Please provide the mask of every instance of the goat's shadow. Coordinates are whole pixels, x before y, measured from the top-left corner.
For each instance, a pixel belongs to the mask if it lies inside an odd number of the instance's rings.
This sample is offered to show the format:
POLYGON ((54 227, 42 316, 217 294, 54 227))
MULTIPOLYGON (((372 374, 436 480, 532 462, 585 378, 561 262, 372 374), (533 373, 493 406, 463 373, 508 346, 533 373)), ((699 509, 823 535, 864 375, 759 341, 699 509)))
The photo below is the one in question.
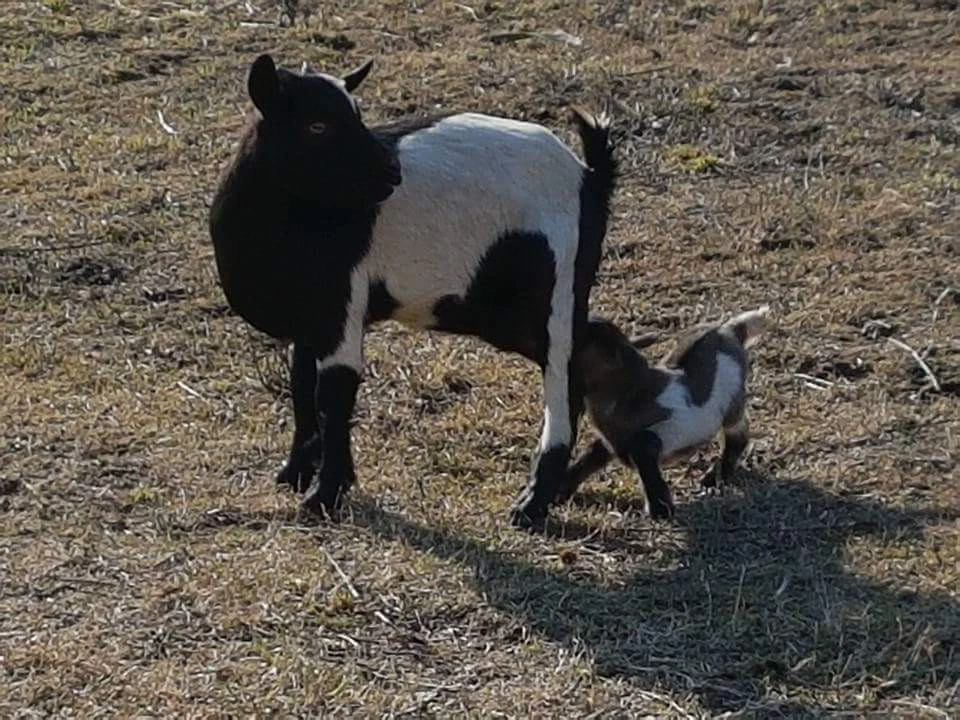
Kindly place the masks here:
MULTIPOLYGON (((544 569, 487 548, 481 541, 455 533, 435 530, 379 508, 360 495, 351 501, 353 521, 382 536, 471 566, 473 581, 495 607, 520 619, 550 640, 588 648, 601 674, 684 694, 695 693, 704 707, 714 713, 752 708, 766 715, 819 714, 831 708, 829 687, 853 682, 875 699, 948 691, 960 680, 960 659, 953 656, 960 633, 960 607, 947 591, 911 592, 850 572, 844 559, 854 552, 862 562, 871 547, 890 542, 906 547, 923 540, 925 524, 944 519, 944 513, 887 508, 874 500, 830 494, 805 482, 785 482, 749 476, 743 491, 719 497, 680 498, 678 519, 680 542, 666 543, 667 551, 652 553, 646 569, 605 582, 562 568, 544 569)), ((655 541, 656 528, 644 527, 618 535, 584 525, 566 526, 566 537, 579 537, 607 552, 639 547, 637 533, 655 541)), ((587 490, 581 502, 608 502, 602 491, 587 490)))

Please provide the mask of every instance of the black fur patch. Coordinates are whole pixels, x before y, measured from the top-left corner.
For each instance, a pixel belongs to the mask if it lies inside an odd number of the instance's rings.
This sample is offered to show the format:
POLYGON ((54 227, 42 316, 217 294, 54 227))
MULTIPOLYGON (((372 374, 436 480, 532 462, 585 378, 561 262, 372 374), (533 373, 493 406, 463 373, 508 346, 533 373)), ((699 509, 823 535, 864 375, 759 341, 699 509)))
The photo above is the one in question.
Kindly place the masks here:
POLYGON ((595 318, 589 321, 583 340, 577 354, 578 371, 583 380, 587 403, 592 422, 622 461, 627 462, 631 443, 637 433, 669 417, 669 413, 656 400, 670 379, 662 369, 648 365, 640 352, 635 349, 625 335, 609 321, 595 318))
POLYGON ((306 121, 317 108, 296 106, 279 113, 279 119, 258 119, 248 127, 234 159, 224 173, 211 208, 209 225, 221 284, 231 308, 253 326, 272 337, 307 343, 320 358, 336 349, 341 340, 350 293, 350 273, 369 251, 382 185, 395 181, 396 145, 403 136, 432 125, 435 117, 373 128, 368 132, 361 126, 339 130, 337 146, 315 146, 316 141, 289 127, 285 135, 282 125, 306 121))
POLYGON ((695 404, 700 407, 708 400, 715 382, 718 354, 722 352, 726 354, 736 362, 745 376, 748 365, 748 356, 741 343, 715 325, 705 325, 691 330, 681 337, 673 351, 664 359, 663 366, 683 370, 686 375, 684 381, 695 404))
POLYGON ((650 514, 655 519, 665 519, 673 516, 674 510, 672 495, 661 472, 658 459, 662 448, 659 438, 653 432, 643 432, 633 441, 630 456, 631 462, 640 474, 644 489, 650 514))
POLYGON ((511 514, 511 521, 515 526, 522 527, 539 526, 545 519, 550 505, 564 485, 571 449, 569 445, 557 445, 538 455, 535 460, 533 475, 528 485, 518 500, 511 514))
POLYGON ((452 333, 477 336, 500 350, 516 352, 538 363, 541 367, 545 366, 549 341, 547 327, 555 278, 554 256, 545 236, 540 233, 508 232, 500 237, 488 250, 478 267, 464 297, 449 295, 440 298, 434 305, 433 312, 436 319, 433 329, 452 333))
POLYGON ((211 208, 210 227, 221 284, 231 308, 257 329, 278 339, 290 339, 308 344, 319 357, 334 351, 341 341, 350 291, 350 272, 363 259, 369 248, 377 207, 359 209, 346 219, 340 211, 331 212, 321 206, 299 201, 285 192, 264 163, 255 147, 257 129, 244 142, 255 145, 241 150, 222 181, 211 208))
POLYGON ((309 444, 317 441, 318 429, 315 405, 315 395, 317 375, 314 353, 302 344, 294 344, 291 371, 291 389, 294 412, 294 435, 289 457, 285 465, 276 478, 276 483, 290 485, 296 492, 303 493, 308 489, 314 475, 314 466, 310 451, 305 450, 309 444))
POLYGON ((317 470, 317 477, 304 500, 304 504, 309 510, 331 513, 338 507, 343 495, 353 483, 355 478, 350 442, 350 420, 354 407, 360 377, 354 369, 343 366, 335 366, 318 373, 314 397, 317 416, 320 421, 319 435, 320 439, 312 460, 317 470))
POLYGON ((369 324, 384 320, 391 318, 393 314, 399 306, 399 304, 386 287, 386 282, 380 278, 370 283, 368 303, 365 318, 365 324, 369 324))
POLYGON ((706 333, 690 346, 684 354, 677 359, 676 367, 684 371, 685 375, 683 380, 689 391, 691 399, 695 405, 700 406, 704 405, 710 397, 715 382, 717 366, 717 355, 721 345, 719 332, 715 329, 706 333))
POLYGON ((587 167, 583 172, 579 197, 580 205, 578 248, 575 263, 575 275, 574 286, 575 304, 574 317, 575 321, 574 338, 579 339, 586 323, 590 293, 596 277, 602 252, 602 245, 607 229, 610 201, 616 185, 616 165, 608 139, 608 130, 592 128, 582 123, 578 123, 587 167))

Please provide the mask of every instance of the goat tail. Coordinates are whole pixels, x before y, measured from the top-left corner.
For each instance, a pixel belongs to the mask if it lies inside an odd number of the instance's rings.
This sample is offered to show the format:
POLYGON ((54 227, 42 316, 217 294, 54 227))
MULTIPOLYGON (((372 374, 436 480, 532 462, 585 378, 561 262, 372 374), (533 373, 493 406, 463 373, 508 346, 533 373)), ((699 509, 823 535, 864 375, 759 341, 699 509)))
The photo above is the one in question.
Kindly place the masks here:
POLYGON ((769 326, 768 314, 769 306, 762 306, 761 308, 739 314, 723 324, 723 328, 730 331, 745 349, 753 346, 761 334, 765 332, 769 326))
POLYGON ((605 209, 609 209, 609 204, 616 182, 617 169, 612 147, 609 141, 610 119, 604 112, 596 116, 579 107, 573 106, 571 110, 583 147, 586 164, 591 171, 593 185, 605 209))
POLYGON ((578 337, 585 328, 590 293, 598 271, 610 210, 610 203, 616 183, 616 163, 609 140, 610 121, 605 115, 595 116, 585 110, 574 107, 572 113, 583 147, 586 167, 583 171, 580 192, 579 236, 575 268, 574 289, 575 298, 574 311, 574 338, 578 337))

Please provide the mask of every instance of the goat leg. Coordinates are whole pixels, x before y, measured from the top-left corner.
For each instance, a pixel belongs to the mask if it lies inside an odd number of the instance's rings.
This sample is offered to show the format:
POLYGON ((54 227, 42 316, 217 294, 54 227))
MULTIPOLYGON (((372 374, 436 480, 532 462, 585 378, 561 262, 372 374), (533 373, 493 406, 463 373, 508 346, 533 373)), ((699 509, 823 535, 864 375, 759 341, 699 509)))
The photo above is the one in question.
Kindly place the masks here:
POLYGON ((581 484, 590 476, 599 471, 611 461, 613 456, 602 440, 596 439, 591 445, 568 469, 564 486, 558 492, 556 500, 558 504, 566 502, 575 494, 581 484))
POLYGON ((324 369, 318 373, 315 395, 320 441, 311 459, 315 467, 316 475, 303 501, 304 506, 310 511, 332 516, 339 507, 343 497, 355 479, 350 437, 350 419, 353 412, 359 380, 357 371, 347 366, 337 365, 324 369))
POLYGON ((298 343, 294 345, 291 372, 291 386, 294 414, 294 436, 288 459, 276 477, 276 484, 281 485, 289 485, 296 493, 305 493, 311 483, 315 469, 313 459, 317 453, 321 440, 319 433, 315 403, 315 391, 317 380, 316 363, 314 353, 303 344, 298 343))
POLYGON ((571 373, 571 359, 574 343, 573 326, 555 321, 558 310, 565 302, 573 304, 573 297, 564 297, 559 285, 554 287, 552 302, 552 314, 548 322, 550 343, 543 367, 543 387, 546 406, 539 447, 533 463, 530 481, 514 505, 509 519, 515 527, 542 527, 547 517, 549 506, 555 502, 559 491, 565 486, 571 450, 576 443, 579 420, 583 410, 583 393, 578 372, 571 373), (566 343, 562 341, 564 333, 569 333, 566 343))
POLYGON ((701 487, 707 490, 718 488, 722 491, 723 486, 733 478, 739 461, 749 442, 749 434, 748 425, 745 415, 741 415, 734 423, 724 428, 723 439, 723 448, 721 457, 704 475, 701 480, 701 487))
POLYGON ((671 493, 662 475, 659 464, 659 458, 661 443, 658 437, 650 431, 645 431, 632 443, 629 454, 629 459, 639 473, 643 484, 647 502, 647 510, 653 519, 667 519, 673 516, 674 508, 671 493))

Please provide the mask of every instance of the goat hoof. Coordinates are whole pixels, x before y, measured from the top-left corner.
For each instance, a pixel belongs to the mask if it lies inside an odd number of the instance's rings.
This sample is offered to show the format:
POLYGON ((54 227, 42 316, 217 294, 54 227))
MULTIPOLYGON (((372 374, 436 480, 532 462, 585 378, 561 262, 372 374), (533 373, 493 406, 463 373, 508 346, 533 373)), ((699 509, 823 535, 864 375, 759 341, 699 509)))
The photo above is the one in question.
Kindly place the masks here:
POLYGON ((675 510, 672 502, 663 500, 658 500, 648 504, 647 510, 653 520, 669 520, 674 516, 675 510))
POLYGON ((511 511, 510 520, 510 525, 518 529, 527 530, 541 530, 545 527, 546 519, 546 513, 538 517, 532 517, 526 512, 520 509, 515 509, 511 511))
POLYGON ((305 467, 300 463, 288 460, 287 462, 275 477, 275 485, 286 485, 292 488, 296 493, 301 494, 305 493, 309 488, 313 477, 314 471, 313 467, 309 465, 305 467))
POLYGON ((533 503, 531 499, 525 499, 521 498, 511 511, 510 518, 510 522, 512 526, 520 529, 542 529, 545 525, 547 514, 547 508, 533 503))
POLYGON ((308 491, 301 504, 303 510, 314 515, 330 520, 337 519, 344 494, 341 487, 321 487, 318 483, 314 483, 308 491))

